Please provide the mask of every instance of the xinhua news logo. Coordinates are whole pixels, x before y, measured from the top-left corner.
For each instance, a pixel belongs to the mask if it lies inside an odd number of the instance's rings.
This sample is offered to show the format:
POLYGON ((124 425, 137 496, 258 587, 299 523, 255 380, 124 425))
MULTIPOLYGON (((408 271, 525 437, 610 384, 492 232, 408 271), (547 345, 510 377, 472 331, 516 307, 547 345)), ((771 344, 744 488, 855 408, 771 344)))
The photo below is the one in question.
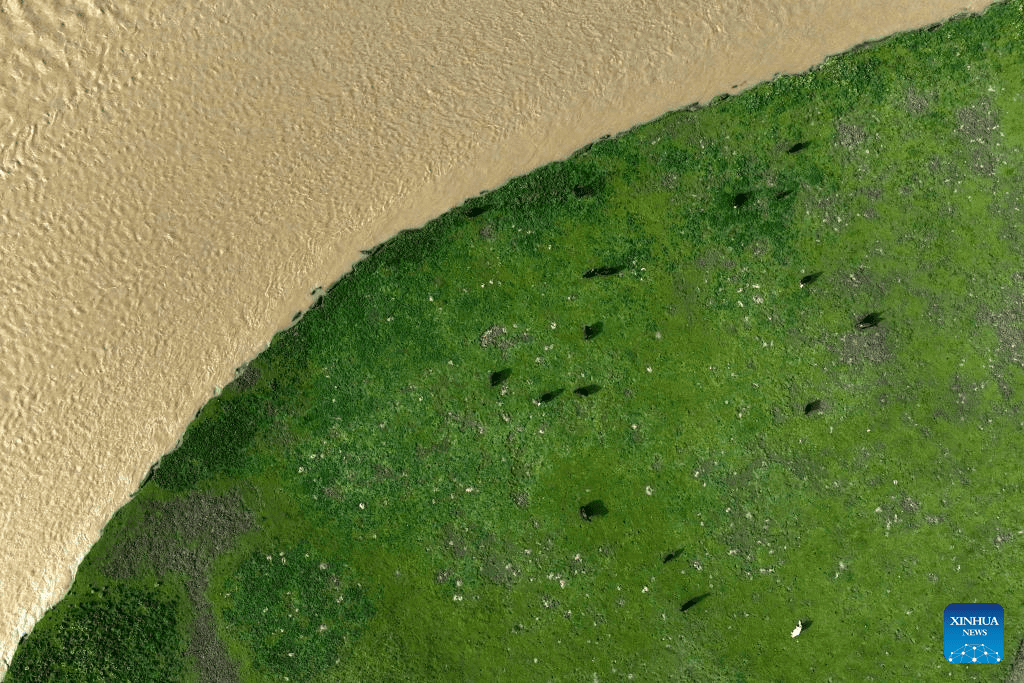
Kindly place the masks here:
POLYGON ((944 613, 944 656, 947 661, 953 663, 1000 663, 1004 656, 1004 611, 1002 606, 996 603, 952 603, 947 606, 944 613))

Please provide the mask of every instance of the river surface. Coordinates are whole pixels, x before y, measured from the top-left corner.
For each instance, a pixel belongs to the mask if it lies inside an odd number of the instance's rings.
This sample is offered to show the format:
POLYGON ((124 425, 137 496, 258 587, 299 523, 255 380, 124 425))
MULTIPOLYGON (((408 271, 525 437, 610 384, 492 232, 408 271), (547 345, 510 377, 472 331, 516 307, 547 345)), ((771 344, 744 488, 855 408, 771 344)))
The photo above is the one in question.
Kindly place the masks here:
POLYGON ((614 0, 397 0, 319 2, 224 0, 155 0, 138 7, 124 0, 0 0, 0 676, 22 635, 67 592, 81 560, 157 459, 174 448, 196 411, 232 379, 234 369, 266 348, 272 336, 312 303, 311 290, 335 282, 370 247, 404 229, 415 228, 478 193, 568 154, 604 134, 612 134, 723 92, 737 92, 780 73, 799 72, 853 46, 990 5, 985 0, 682 0, 676 3, 624 3, 614 0))

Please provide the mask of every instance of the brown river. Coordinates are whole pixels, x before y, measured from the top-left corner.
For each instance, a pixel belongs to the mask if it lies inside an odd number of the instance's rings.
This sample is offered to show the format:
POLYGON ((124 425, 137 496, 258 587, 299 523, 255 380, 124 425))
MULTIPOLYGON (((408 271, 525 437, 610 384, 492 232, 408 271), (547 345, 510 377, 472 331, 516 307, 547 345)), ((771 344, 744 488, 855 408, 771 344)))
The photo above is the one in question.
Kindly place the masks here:
POLYGON ((0 677, 19 640, 70 587, 77 567, 115 511, 125 504, 153 463, 175 446, 194 414, 312 300, 310 290, 335 282, 369 248, 519 174, 566 156, 584 144, 726 91, 736 93, 778 73, 798 72, 863 42, 989 6, 986 0, 681 0, 677 3, 625 3, 608 0, 439 0, 356 2, 249 1, 0 0, 0 677))

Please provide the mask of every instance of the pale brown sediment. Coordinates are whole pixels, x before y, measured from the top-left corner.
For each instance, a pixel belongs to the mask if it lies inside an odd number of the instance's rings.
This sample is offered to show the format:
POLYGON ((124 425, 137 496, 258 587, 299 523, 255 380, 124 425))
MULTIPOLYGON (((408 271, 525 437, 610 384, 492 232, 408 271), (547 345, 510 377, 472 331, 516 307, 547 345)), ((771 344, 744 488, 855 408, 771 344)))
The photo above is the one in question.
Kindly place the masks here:
POLYGON ((311 300, 310 291, 338 279, 366 249, 516 175, 565 156, 601 135, 617 133, 676 108, 749 87, 778 73, 801 71, 854 45, 990 5, 984 0, 901 0, 681 3, 674 10, 599 0, 559 3, 538 0, 393 3, 161 2, 140 10, 121 0, 3 1, 0 8, 0 416, 0 673, 21 637, 68 590, 78 565, 114 512, 127 501, 154 461, 173 447, 196 411, 311 300))

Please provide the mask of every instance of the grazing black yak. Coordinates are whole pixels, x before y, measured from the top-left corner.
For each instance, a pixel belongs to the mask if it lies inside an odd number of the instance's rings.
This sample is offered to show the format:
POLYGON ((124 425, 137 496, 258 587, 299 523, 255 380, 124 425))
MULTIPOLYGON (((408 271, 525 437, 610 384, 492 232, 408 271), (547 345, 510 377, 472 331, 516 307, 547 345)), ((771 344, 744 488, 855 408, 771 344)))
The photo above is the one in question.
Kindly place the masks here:
POLYGON ((684 603, 681 607, 680 611, 685 612, 705 599, 710 596, 710 593, 705 593, 690 599, 684 603))
POLYGON ((592 278, 596 276, 608 276, 615 275, 624 270, 624 266, 611 267, 607 266, 595 268, 584 273, 583 278, 592 278))
POLYGON ((805 276, 800 280, 800 288, 812 284, 824 273, 822 271, 818 271, 805 276))
POLYGON ((608 510, 602 500, 594 500, 580 507, 579 510, 580 517, 585 521, 591 521, 594 517, 607 515, 608 510))
POLYGON ((732 204, 733 208, 739 208, 746 204, 753 194, 750 192, 742 192, 744 193, 739 193, 733 196, 732 200, 732 204))
POLYGON ((857 329, 864 329, 877 326, 883 319, 880 312, 872 312, 863 317, 856 325, 857 329))
POLYGON ((542 395, 538 400, 542 403, 546 403, 551 401, 558 396, 564 392, 564 389, 560 388, 553 391, 548 392, 542 395))

